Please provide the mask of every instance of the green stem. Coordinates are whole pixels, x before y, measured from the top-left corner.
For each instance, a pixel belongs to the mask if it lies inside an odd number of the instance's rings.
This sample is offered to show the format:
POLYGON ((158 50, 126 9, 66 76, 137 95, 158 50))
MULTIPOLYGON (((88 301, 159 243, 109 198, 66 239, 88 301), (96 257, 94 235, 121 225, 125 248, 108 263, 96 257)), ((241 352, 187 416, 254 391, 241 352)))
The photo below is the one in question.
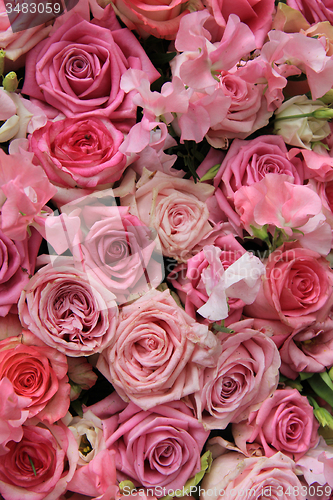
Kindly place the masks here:
POLYGON ((34 475, 37 476, 36 470, 33 462, 30 456, 28 454, 28 458, 32 468, 34 475))

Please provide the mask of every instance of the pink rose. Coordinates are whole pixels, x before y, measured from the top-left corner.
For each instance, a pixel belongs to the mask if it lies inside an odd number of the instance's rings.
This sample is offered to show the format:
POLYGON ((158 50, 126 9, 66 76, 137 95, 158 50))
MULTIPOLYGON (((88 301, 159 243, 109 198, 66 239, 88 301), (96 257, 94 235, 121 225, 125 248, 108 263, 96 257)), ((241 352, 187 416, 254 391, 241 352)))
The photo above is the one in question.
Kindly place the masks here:
POLYGON ((1 210, 0 227, 3 233, 8 237, 12 239, 21 241, 26 239, 28 225, 32 224, 43 208, 56 192, 56 188, 51 184, 41 167, 32 164, 32 154, 23 155, 19 154, 14 154, 6 155, 0 148, 0 202, 1 210))
POLYGON ((141 69, 147 73, 150 83, 160 76, 154 68, 140 44, 135 37, 127 28, 121 30, 111 6, 105 8, 103 19, 89 22, 76 13, 69 17, 66 22, 55 30, 49 38, 39 43, 27 56, 26 71, 24 86, 22 92, 32 97, 42 100, 63 112, 68 117, 82 117, 93 114, 110 118, 113 123, 118 122, 122 129, 127 131, 136 121, 136 107, 132 101, 132 94, 125 94, 120 88, 120 80, 123 73, 130 67, 141 69))
MULTIPOLYGON (((197 314, 197 310, 205 304, 208 300, 208 296, 206 288, 202 278, 202 273, 208 267, 209 263, 205 255, 204 251, 201 251, 191 258, 185 263, 176 266, 169 275, 168 279, 176 290, 182 302, 185 306, 185 311, 193 318, 200 322, 203 322, 203 317, 197 314)), ((221 248, 222 252, 219 258, 225 270, 244 254, 246 253, 243 247, 237 241, 233 235, 218 237, 214 244, 216 247, 221 248)), ((228 302, 229 310, 228 317, 225 321, 225 326, 239 320, 245 303, 241 299, 233 298, 229 298, 228 302)))
POLYGON ((42 426, 36 425, 27 425, 23 427, 23 438, 17 443, 11 441, 8 445, 9 451, 0 462, 0 493, 5 500, 20 500, 27 498, 34 500, 54 500, 67 490, 67 484, 74 474, 78 457, 77 447, 74 437, 61 421, 54 425, 46 424, 42 426))
POLYGON ((199 389, 199 372, 202 365, 212 366, 219 351, 217 342, 213 333, 209 331, 207 326, 198 324, 179 307, 171 296, 169 290, 162 292, 153 290, 147 294, 131 304, 122 308, 119 319, 118 326, 113 342, 108 349, 104 350, 98 360, 97 367, 116 389, 120 396, 126 401, 130 400, 142 408, 148 410, 157 404, 177 400, 199 389))
POLYGON ((282 500, 297 500, 306 499, 302 492, 302 485, 296 474, 296 464, 288 457, 279 452, 271 457, 255 457, 245 458, 242 454, 235 452, 228 452, 216 458, 213 462, 210 472, 206 474, 201 485, 203 492, 202 500, 223 500, 221 499, 246 500, 264 498, 279 498, 282 500))
POLYGON ((258 408, 262 402, 272 394, 276 388, 278 383, 280 360, 277 348, 271 339, 257 330, 252 329, 253 320, 245 320, 228 326, 235 332, 233 334, 223 333, 217 334, 222 346, 222 352, 215 367, 206 367, 200 374, 200 389, 192 396, 188 400, 194 407, 199 420, 203 422, 206 428, 213 429, 223 429, 231 422, 239 422, 247 417, 250 412, 258 408))
MULTIPOLYGON (((146 38, 150 35, 160 38, 171 40, 175 38, 178 30, 181 18, 192 10, 202 10, 203 6, 200 0, 193 0, 189 3, 183 0, 169 0, 163 4, 156 2, 139 2, 136 0, 116 0, 113 4, 115 12, 129 29, 137 31, 141 37, 146 38)), ((103 0, 99 3, 106 4, 103 0)))
POLYGON ((302 329, 297 328, 288 336, 282 345, 279 350, 281 358, 281 366, 280 370, 282 374, 292 379, 296 379, 299 372, 306 372, 313 373, 325 371, 325 368, 333 366, 333 323, 331 319, 327 319, 327 321, 308 326, 302 329))
POLYGON ((0 382, 0 392, 1 396, 0 403, 0 426, 1 430, 0 445, 0 456, 5 454, 10 450, 6 445, 11 441, 19 442, 22 438, 23 434, 22 425, 28 417, 29 412, 26 410, 26 406, 30 403, 31 400, 25 397, 19 396, 15 393, 12 383, 5 376, 0 382))
POLYGON ((223 161, 219 170, 214 179, 214 185, 216 188, 215 196, 221 208, 235 225, 239 225, 239 217, 234 211, 234 198, 235 192, 243 186, 249 186, 265 177, 267 173, 285 174, 292 178, 295 184, 303 184, 303 166, 301 160, 295 157, 290 161, 285 143, 281 137, 272 135, 262 135, 252 140, 245 140, 235 139, 232 143, 223 161))
POLYGON ((73 187, 94 188, 98 186, 113 183, 120 178, 126 166, 126 157, 117 150, 123 141, 123 134, 113 126, 109 120, 93 117, 88 119, 70 118, 53 122, 49 122, 43 127, 33 133, 29 138, 30 145, 29 149, 34 153, 49 179, 53 184, 65 187, 73 187))
POLYGON ((121 199, 121 205, 131 205, 131 213, 138 216, 146 225, 155 229, 160 239, 163 255, 175 258, 181 262, 186 260, 202 249, 204 245, 214 241, 222 232, 220 226, 210 222, 210 216, 206 201, 214 193, 214 188, 206 184, 196 184, 191 180, 176 178, 161 172, 153 173, 145 169, 142 176, 129 195, 121 199))
POLYGON ((16 306, 21 293, 26 284, 29 280, 29 276, 34 273, 36 259, 42 238, 36 230, 32 228, 32 233, 30 238, 27 233, 25 239, 21 241, 13 241, 0 231, 0 247, 1 251, 0 256, 0 316, 6 316, 9 312, 17 309, 16 306))
POLYGON ((320 21, 329 21, 331 24, 333 21, 333 9, 330 1, 324 0, 325 1, 317 0, 287 0, 287 5, 295 9, 300 11, 308 22, 312 24, 316 23, 320 21))
POLYGON ((162 497, 168 494, 168 490, 182 488, 188 480, 201 470, 200 453, 209 434, 193 415, 190 409, 182 401, 175 401, 164 404, 159 404, 148 411, 144 411, 134 404, 130 403, 122 407, 117 393, 88 408, 102 419, 107 448, 116 451, 117 480, 121 481, 129 479, 136 485, 150 489, 149 494, 155 489, 154 494, 158 497, 162 497))
POLYGON ((333 277, 333 272, 330 268, 328 261, 316 252, 294 245, 286 244, 271 253, 266 262, 266 273, 260 291, 254 303, 245 307, 244 312, 247 316, 265 319, 279 320, 285 324, 294 328, 303 328, 325 320, 333 304, 333 293, 332 289, 333 277))
POLYGON ((37 415, 40 420, 52 423, 64 417, 69 407, 70 401, 69 397, 70 391, 67 374, 68 367, 65 355, 45 345, 31 333, 23 331, 23 337, 10 337, 0 342, 0 379, 7 378, 12 382, 15 394, 31 399, 26 406, 30 418, 37 415))
POLYGON ((228 18, 230 14, 235 14, 239 17, 241 21, 249 26, 253 32, 256 38, 257 46, 260 47, 263 43, 267 34, 271 27, 274 10, 274 0, 243 0, 235 2, 231 2, 230 0, 206 0, 204 3, 219 25, 224 28, 226 26, 228 18))
POLYGON ((153 287, 157 287, 163 280, 164 274, 163 261, 156 235, 137 218, 129 213, 129 207, 99 207, 85 206, 82 211, 82 217, 85 221, 88 229, 81 246, 86 272, 105 285, 107 289, 116 295, 116 299, 119 304, 127 301, 130 296, 141 295, 153 287))
POLYGON ((69 356, 87 356, 103 350, 109 345, 114 335, 117 316, 117 307, 113 294, 82 271, 74 267, 72 259, 64 257, 51 264, 47 265, 39 270, 28 283, 22 294, 18 305, 20 318, 23 326, 31 331, 46 344, 69 356))
POLYGON ((248 421, 233 425, 233 435, 237 446, 242 450, 246 452, 246 442, 252 443, 255 442, 263 447, 265 455, 269 457, 280 451, 296 461, 317 444, 319 438, 318 431, 319 424, 314 416, 312 407, 309 403, 307 398, 299 393, 297 389, 286 388, 286 389, 276 390, 274 394, 263 402, 258 411, 250 413, 248 421))

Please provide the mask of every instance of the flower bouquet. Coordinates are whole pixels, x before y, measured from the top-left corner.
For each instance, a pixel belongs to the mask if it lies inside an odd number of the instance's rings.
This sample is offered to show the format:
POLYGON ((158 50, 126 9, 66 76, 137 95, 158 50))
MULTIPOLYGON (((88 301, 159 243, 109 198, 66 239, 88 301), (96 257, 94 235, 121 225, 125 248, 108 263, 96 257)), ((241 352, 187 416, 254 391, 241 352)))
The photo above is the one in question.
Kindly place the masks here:
POLYGON ((0 1, 0 253, 0 497, 5 500, 170 500, 181 498, 208 500, 330 500, 333 487, 333 277, 332 267, 333 182, 333 8, 328 0, 289 0, 285 3, 268 0, 175 0, 165 1, 104 0, 0 1))

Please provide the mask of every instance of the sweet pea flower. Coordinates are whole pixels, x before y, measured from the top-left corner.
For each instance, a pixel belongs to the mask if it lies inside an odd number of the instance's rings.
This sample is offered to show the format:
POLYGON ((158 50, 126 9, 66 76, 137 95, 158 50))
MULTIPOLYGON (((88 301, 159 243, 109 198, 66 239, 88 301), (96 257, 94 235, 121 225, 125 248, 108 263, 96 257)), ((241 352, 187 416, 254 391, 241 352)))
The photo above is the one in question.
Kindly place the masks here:
POLYGON ((243 226, 250 234, 254 234, 255 229, 260 229, 266 225, 274 227, 269 232, 274 233, 275 228, 281 228, 285 235, 290 238, 298 239, 304 247, 317 250, 325 256, 330 250, 331 236, 330 227, 325 221, 325 217, 322 212, 322 204, 319 196, 308 186, 291 184, 289 175, 269 173, 262 180, 249 186, 244 186, 237 191, 234 196, 235 206, 243 226))
POLYGON ((228 314, 228 306, 227 297, 241 299, 244 303, 249 304, 253 303, 256 297, 260 287, 260 277, 265 274, 265 267, 260 260, 248 251, 225 270, 221 262, 220 257, 222 250, 211 245, 203 247, 203 251, 209 264, 207 268, 203 270, 201 277, 205 286, 209 299, 203 306, 198 309, 198 313, 212 321, 218 321, 227 318, 228 314))

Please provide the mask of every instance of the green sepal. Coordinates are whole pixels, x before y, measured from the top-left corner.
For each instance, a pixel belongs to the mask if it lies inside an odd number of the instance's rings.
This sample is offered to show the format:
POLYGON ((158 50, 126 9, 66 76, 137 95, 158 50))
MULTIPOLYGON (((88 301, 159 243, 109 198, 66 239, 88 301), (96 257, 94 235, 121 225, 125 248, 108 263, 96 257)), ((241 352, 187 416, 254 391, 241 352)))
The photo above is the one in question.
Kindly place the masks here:
POLYGON ((327 372, 321 373, 316 373, 308 380, 311 387, 314 392, 320 397, 333 407, 333 384, 327 372))
POLYGON ((199 182, 202 182, 213 179, 219 170, 221 165, 222 164, 217 164, 212 167, 200 178, 199 182))

